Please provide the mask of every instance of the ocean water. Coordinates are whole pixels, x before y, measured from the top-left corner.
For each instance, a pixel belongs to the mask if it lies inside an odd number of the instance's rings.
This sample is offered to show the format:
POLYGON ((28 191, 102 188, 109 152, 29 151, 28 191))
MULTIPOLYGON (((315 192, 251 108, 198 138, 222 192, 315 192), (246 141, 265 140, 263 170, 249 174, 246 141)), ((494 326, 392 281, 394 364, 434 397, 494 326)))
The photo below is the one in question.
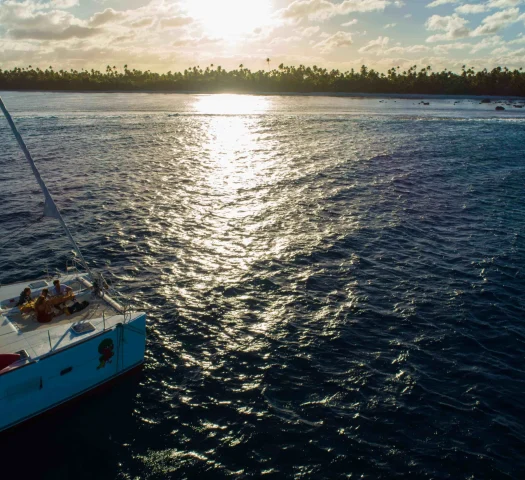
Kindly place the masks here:
MULTIPOLYGON (((503 113, 474 99, 433 99, 424 107, 418 99, 205 95, 6 93, 2 95, 76 239, 93 267, 107 269, 110 280, 149 314, 146 363, 142 374, 11 435, 2 445, 3 471, 10 467, 20 478, 79 479, 340 479, 522 479, 525 474, 525 296, 525 110, 506 105, 503 113), (19 460, 22 448, 28 461, 19 460)), ((71 249, 54 219, 39 220, 43 203, 38 187, 4 119, 0 119, 0 283, 40 277, 45 269, 63 268, 71 249)))

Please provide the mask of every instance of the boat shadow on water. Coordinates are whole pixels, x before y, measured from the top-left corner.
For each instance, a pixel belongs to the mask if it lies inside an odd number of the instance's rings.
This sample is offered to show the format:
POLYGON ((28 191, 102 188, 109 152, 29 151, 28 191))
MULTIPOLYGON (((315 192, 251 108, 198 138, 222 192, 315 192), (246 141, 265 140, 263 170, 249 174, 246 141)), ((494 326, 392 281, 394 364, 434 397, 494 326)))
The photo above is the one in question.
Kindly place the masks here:
POLYGON ((25 451, 26 461, 11 461, 2 467, 5 477, 51 479, 55 480, 70 479, 117 478, 121 471, 118 465, 117 457, 129 455, 126 440, 136 437, 139 432, 141 424, 134 420, 138 400, 137 395, 144 376, 142 369, 137 369, 118 379, 118 384, 105 384, 83 396, 11 429, 0 433, 0 450, 4 459, 22 459, 21 451, 25 451))

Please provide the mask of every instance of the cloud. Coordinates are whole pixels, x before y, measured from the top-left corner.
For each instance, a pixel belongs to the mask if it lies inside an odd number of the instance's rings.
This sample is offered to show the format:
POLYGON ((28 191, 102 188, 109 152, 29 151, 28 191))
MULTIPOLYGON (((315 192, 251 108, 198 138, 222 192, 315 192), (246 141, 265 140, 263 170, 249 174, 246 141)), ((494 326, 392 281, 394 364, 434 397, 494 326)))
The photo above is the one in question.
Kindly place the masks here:
POLYGON ((113 23, 126 19, 126 14, 120 11, 116 11, 112 8, 108 8, 101 12, 97 12, 89 19, 88 24, 92 27, 96 27, 100 26, 104 24, 113 23))
POLYGON ((391 24, 387 24, 383 27, 386 29, 395 27, 398 24, 396 23, 389 23, 391 24))
POLYGON ((322 53, 328 53, 332 51, 337 48, 349 46, 353 44, 352 34, 348 32, 339 31, 334 34, 328 37, 315 45, 315 48, 319 48, 322 53))
POLYGON ((73 25, 61 30, 50 30, 29 29, 17 28, 8 30, 8 34, 11 38, 18 39, 50 40, 64 40, 74 38, 85 38, 94 36, 101 33, 101 29, 73 25))
POLYGON ((79 5, 79 0, 51 0, 47 1, 23 0, 19 1, 13 0, 4 0, 1 6, 20 12, 24 11, 28 12, 43 11, 53 9, 67 9, 79 5))
POLYGON ((273 38, 270 42, 270 45, 275 46, 290 45, 288 44, 300 42, 301 38, 302 37, 295 36, 292 36, 288 37, 277 37, 273 38))
POLYGON ((514 35, 509 43, 492 33, 525 18, 518 5, 525 4, 525 0, 465 0, 449 1, 415 0, 406 6, 399 0, 286 0, 295 8, 302 5, 303 11, 282 9, 280 15, 287 11, 286 23, 295 24, 310 19, 316 22, 332 18, 345 32, 322 33, 317 23, 303 24, 290 30, 282 22, 273 24, 272 29, 259 29, 259 35, 249 35, 234 54, 222 44, 223 39, 203 35, 198 21, 185 16, 179 0, 141 0, 142 7, 118 7, 109 2, 92 14, 83 9, 68 10, 78 4, 78 0, 0 0, 0 62, 3 69, 26 63, 41 66, 53 65, 57 68, 104 68, 106 64, 117 65, 130 64, 135 68, 156 70, 181 69, 193 64, 205 65, 207 61, 233 69, 241 62, 253 69, 265 64, 264 59, 270 57, 272 62, 318 64, 331 68, 355 67, 368 61, 374 69, 393 65, 431 64, 435 67, 459 68, 462 64, 490 68, 499 64, 514 68, 525 64, 525 35, 514 35), (428 10, 427 33, 429 44, 418 38, 406 46, 400 45, 396 33, 413 20, 409 20, 412 3, 442 7, 446 12, 428 10), (361 25, 351 12, 375 12, 404 6, 405 10, 396 12, 401 20, 386 19, 391 22, 398 21, 397 29, 389 31, 389 39, 380 28, 393 28, 393 24, 374 24, 371 37, 362 37, 363 32, 352 31, 355 25, 361 25), (166 42, 166 28, 189 26, 180 30, 166 42), (342 55, 360 48, 360 55, 330 56, 340 48, 342 55), (287 54, 295 46, 302 55, 287 54), (478 13, 483 20, 468 16, 478 13), (430 16, 433 12, 448 16, 430 16), (353 50, 349 45, 360 45, 353 50))
POLYGON ((471 14, 482 13, 486 11, 487 11, 487 5, 483 4, 465 4, 456 8, 455 11, 460 14, 471 14))
POLYGON ((128 25, 133 28, 141 28, 149 26, 151 26, 154 21, 154 18, 150 17, 146 17, 132 22, 128 25))
POLYGON ((460 50, 464 49, 469 48, 473 45, 469 43, 459 42, 454 42, 456 43, 452 43, 440 45, 436 45, 433 49, 434 52, 440 55, 446 55, 450 53, 450 50, 460 50))
POLYGON ((135 39, 136 37, 136 32, 132 32, 122 35, 120 35, 111 39, 111 44, 113 44, 113 45, 117 43, 128 42, 135 39))
MULTIPOLYGON (((154 24, 157 19, 162 19, 160 23, 164 26, 169 26, 172 22, 173 26, 180 26, 176 23, 186 24, 190 23, 189 18, 181 15, 174 15, 178 11, 176 6, 163 0, 152 0, 144 6, 138 8, 123 11, 119 11, 112 8, 107 8, 101 12, 98 12, 91 16, 87 24, 93 27, 109 24, 120 24, 123 26, 129 26, 133 28, 140 28, 154 24)), ((61 1, 70 1, 68 0, 58 0, 61 1)))
POLYGON ((428 7, 426 8, 432 8, 443 5, 448 4, 453 4, 458 3, 458 0, 435 0, 426 6, 428 7))
POLYGON ((53 0, 46 4, 40 4, 47 7, 51 7, 60 9, 64 9, 71 8, 75 6, 79 5, 79 0, 53 0))
POLYGON ((385 55, 400 54, 407 54, 427 52, 427 51, 431 50, 430 47, 423 45, 415 45, 407 47, 398 46, 383 50, 383 51, 379 50, 377 54, 384 53, 385 55))
POLYGON ((503 39, 499 36, 491 36, 493 37, 484 38, 482 41, 475 44, 472 47, 471 53, 474 54, 481 50, 485 49, 486 48, 494 48, 500 46, 502 46, 504 43, 503 39))
POLYGON ((425 24, 428 31, 444 31, 445 33, 431 36, 427 38, 426 42, 433 42, 447 40, 453 40, 469 36, 470 31, 466 26, 469 21, 455 14, 448 16, 432 15, 425 24))
POLYGON ((305 37, 310 37, 314 35, 318 32, 319 32, 320 28, 319 26, 311 26, 313 27, 309 27, 301 29, 297 29, 296 31, 300 36, 305 37))
POLYGON ((65 28, 73 24, 79 24, 82 23, 70 13, 63 11, 57 10, 41 12, 34 9, 34 4, 27 2, 19 3, 7 2, 0 5, 0 24, 6 28, 21 28, 50 29, 65 28))
POLYGON ((193 19, 190 17, 182 15, 177 15, 179 16, 175 16, 167 18, 161 18, 160 23, 161 27, 166 28, 172 28, 184 26, 193 23, 193 19))
POLYGON ((491 52, 493 56, 494 55, 499 55, 507 52, 511 50, 509 48, 505 46, 501 46, 501 47, 495 49, 491 52))
POLYGON ((389 5, 392 3, 390 0, 345 0, 340 4, 336 5, 339 9, 340 14, 344 15, 353 12, 362 12, 381 11, 385 9, 389 5))
POLYGON ((284 20, 294 23, 298 23, 305 19, 322 21, 338 15, 345 15, 352 12, 362 12, 381 11, 391 4, 392 0, 345 0, 341 3, 333 3, 328 0, 296 0, 287 7, 276 13, 284 20))
POLYGON ((505 8, 514 7, 523 3, 523 0, 490 0, 487 5, 488 8, 505 8))
POLYGON ((481 25, 472 32, 472 36, 476 36, 493 34, 513 23, 517 22, 520 18, 520 13, 519 8, 511 8, 505 10, 499 11, 483 19, 481 25))
POLYGON ((182 38, 173 42, 172 45, 177 47, 184 46, 198 46, 217 43, 223 40, 216 37, 211 37, 204 35, 200 37, 188 37, 182 38))
POLYGON ((524 36, 521 32, 515 39, 508 42, 508 44, 518 44, 525 43, 525 34, 524 36))
POLYGON ((334 15, 335 5, 328 1, 324 0, 296 0, 287 7, 279 12, 281 17, 286 20, 296 23, 300 22, 305 18, 309 18, 310 20, 317 19, 327 19, 334 15))
POLYGON ((364 46, 359 49, 359 53, 375 53, 379 55, 389 43, 389 37, 380 36, 375 40, 371 40, 368 44, 364 46))

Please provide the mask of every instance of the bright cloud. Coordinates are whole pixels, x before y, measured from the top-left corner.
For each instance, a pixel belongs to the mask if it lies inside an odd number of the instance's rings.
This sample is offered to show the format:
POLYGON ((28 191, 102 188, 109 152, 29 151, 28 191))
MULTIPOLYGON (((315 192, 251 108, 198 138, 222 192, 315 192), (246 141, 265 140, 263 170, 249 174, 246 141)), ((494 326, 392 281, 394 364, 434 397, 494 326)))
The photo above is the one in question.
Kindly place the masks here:
POLYGON ((117 22, 126 18, 126 15, 122 12, 116 11, 112 8, 108 8, 101 12, 96 13, 89 19, 89 25, 93 27, 97 27, 109 23, 117 22))
POLYGON ((104 68, 107 64, 163 71, 184 69, 191 65, 221 65, 225 68, 235 68, 241 63, 251 69, 267 68, 266 58, 272 58, 272 65, 287 64, 321 65, 330 68, 358 68, 364 63, 375 69, 395 65, 429 65, 451 68, 465 64, 490 68, 500 62, 508 63, 509 69, 525 65, 523 26, 525 22, 525 0, 395 0, 281 0, 283 9, 271 11, 272 0, 223 0, 212 5, 212 0, 141 0, 142 6, 127 9, 122 6, 132 4, 110 0, 98 0, 89 3, 76 0, 0 0, 0 64, 4 69, 31 64, 43 67, 51 64, 57 68, 104 68), (249 21, 236 18, 235 11, 244 13, 249 21), (359 31, 352 30, 354 25, 365 25, 359 31), (265 20, 258 14, 259 10, 267 12, 265 20), (235 28, 235 35, 226 35, 230 28, 235 28), (243 4, 243 11, 230 7, 243 4), (403 35, 410 29, 410 36, 403 35), (101 4, 97 10, 92 7, 101 4))
POLYGON ((520 12, 519 8, 511 8, 501 11, 499 11, 483 19, 481 25, 472 32, 472 36, 493 34, 519 20, 520 16, 520 12))
POLYGON ((311 26, 313 27, 308 27, 301 29, 297 29, 296 31, 300 36, 305 37, 311 37, 317 33, 319 32, 320 28, 319 26, 311 26))
POLYGON ((483 4, 465 4, 456 8, 455 11, 459 14, 474 14, 486 12, 488 8, 487 5, 483 4))
POLYGON ((175 28, 180 27, 191 24, 194 20, 190 17, 182 15, 177 15, 179 16, 175 16, 161 19, 160 22, 161 27, 166 28, 175 28))
POLYGON ((352 12, 368 12, 384 10, 386 6, 393 2, 390 0, 345 0, 341 3, 333 3, 327 0, 296 0, 287 7, 279 12, 281 17, 287 21, 298 23, 306 19, 313 21, 317 20, 321 22, 337 15, 345 15, 352 12))
POLYGON ((456 14, 449 16, 432 15, 425 24, 428 31, 443 31, 444 33, 433 35, 427 38, 427 42, 433 42, 447 40, 455 40, 469 36, 470 30, 465 26, 470 22, 456 14))
POLYGON ((61 9, 64 9, 71 8, 78 5, 79 4, 79 0, 53 0, 47 4, 50 7, 61 9))
POLYGON ((422 53, 430 51, 430 47, 423 45, 413 45, 407 47, 397 46, 393 47, 383 50, 379 50, 377 54, 382 53, 386 55, 390 55, 399 54, 397 55, 407 54, 422 53))
POLYGON ((130 27, 135 28, 141 28, 151 26, 154 21, 154 18, 150 17, 146 17, 135 21, 130 22, 130 27))
POLYGON ((471 53, 475 54, 476 53, 484 49, 490 48, 490 49, 494 50, 494 48, 502 46, 505 42, 503 40, 500 36, 494 36, 490 37, 483 38, 482 42, 478 42, 472 46, 471 53))
POLYGON ((443 5, 450 4, 454 4, 458 3, 458 0, 435 0, 426 6, 428 7, 426 8, 432 8, 437 7, 443 5))
POLYGON ((376 40, 372 40, 367 44, 359 49, 359 53, 373 53, 380 54, 389 43, 389 37, 379 36, 376 40))
POLYGON ((448 55, 451 51, 452 50, 461 50, 466 49, 471 47, 470 43, 459 42, 455 42, 453 43, 438 45, 436 45, 433 49, 433 50, 436 54, 443 55, 448 55))
POLYGON ((488 8, 503 8, 514 7, 519 5, 523 3, 523 0, 489 0, 488 5, 487 3, 488 8))
POLYGON ((322 41, 316 44, 314 48, 318 48, 322 53, 327 53, 332 51, 337 48, 350 46, 353 43, 352 38, 352 34, 347 32, 339 31, 338 32, 326 38, 322 41))

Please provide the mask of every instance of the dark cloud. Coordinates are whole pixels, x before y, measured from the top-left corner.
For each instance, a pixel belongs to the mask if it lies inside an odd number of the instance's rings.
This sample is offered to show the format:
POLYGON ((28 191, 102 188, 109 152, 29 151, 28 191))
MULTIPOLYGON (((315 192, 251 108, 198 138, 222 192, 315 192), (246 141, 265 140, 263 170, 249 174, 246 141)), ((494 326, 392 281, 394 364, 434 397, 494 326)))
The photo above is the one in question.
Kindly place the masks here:
POLYGON ((102 32, 102 29, 96 28, 84 27, 76 25, 72 25, 62 30, 46 29, 47 30, 39 29, 27 29, 19 28, 11 29, 7 32, 9 37, 16 39, 52 40, 65 40, 73 38, 88 38, 97 35, 102 32))

